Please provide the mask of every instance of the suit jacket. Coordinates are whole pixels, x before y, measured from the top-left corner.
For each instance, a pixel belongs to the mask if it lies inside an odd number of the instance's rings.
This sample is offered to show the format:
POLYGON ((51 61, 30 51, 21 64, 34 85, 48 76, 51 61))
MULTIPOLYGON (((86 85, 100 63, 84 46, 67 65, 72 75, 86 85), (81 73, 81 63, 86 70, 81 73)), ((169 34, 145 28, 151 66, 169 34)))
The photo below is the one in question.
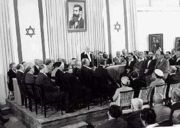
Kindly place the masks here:
POLYGON ((93 82, 94 78, 93 80, 94 71, 91 69, 87 67, 83 66, 82 65, 81 72, 82 78, 81 76, 82 80, 81 81, 83 85, 90 89, 93 89, 94 81, 93 82))
POLYGON ((155 68, 158 69, 162 70, 163 73, 168 73, 169 69, 169 61, 165 60, 167 59, 163 59, 160 61, 161 60, 157 60, 155 68))
POLYGON ((8 87, 10 91, 13 91, 14 90, 13 85, 13 78, 16 78, 16 73, 11 69, 7 72, 8 78, 9 76, 9 80, 8 87))
POLYGON ((117 118, 119 119, 114 119, 105 121, 102 125, 97 126, 97 128, 127 128, 127 122, 122 119, 123 118, 117 118))
POLYGON ((34 67, 34 75, 38 75, 40 71, 39 70, 35 65, 34 67))
POLYGON ((41 85, 45 88, 44 89, 49 91, 50 92, 56 91, 57 89, 54 85, 53 87, 53 83, 52 83, 50 78, 46 75, 40 72, 37 77, 35 81, 35 84, 40 85, 41 85))
POLYGON ((126 69, 130 69, 130 72, 133 71, 134 66, 136 62, 135 58, 134 60, 129 63, 129 59, 127 62, 125 67, 126 69))
POLYGON ((109 97, 112 97, 113 94, 118 87, 116 83, 113 79, 109 74, 107 70, 108 69, 106 69, 101 66, 98 66, 100 67, 96 68, 94 75, 96 79, 95 81, 95 85, 97 89, 98 90, 102 92, 102 93, 106 93, 107 94, 108 92, 109 97))
POLYGON ((108 86, 108 82, 109 83, 115 84, 115 82, 108 73, 107 69, 106 69, 101 66, 100 65, 97 69, 96 67, 95 74, 94 75, 100 79, 98 80, 100 80, 102 85, 104 85, 108 86))
POLYGON ((35 78, 33 74, 27 73, 26 72, 25 79, 25 83, 30 84, 34 84, 35 82, 35 78))
POLYGON ((22 85, 24 82, 24 77, 25 79, 24 74, 24 73, 20 71, 17 71, 16 76, 18 84, 18 85, 22 85))
POLYGON ((145 75, 147 76, 152 74, 154 72, 157 60, 155 59, 151 60, 151 61, 148 66, 148 61, 150 60, 146 60, 145 63, 145 69, 148 69, 148 71, 145 75))
POLYGON ((175 54, 174 56, 169 59, 170 66, 171 65, 176 65, 176 62, 177 58, 175 54))
POLYGON ((58 87, 59 85, 62 90, 63 91, 67 92, 68 91, 71 89, 70 79, 71 75, 70 73, 64 73, 60 70, 57 70, 56 74, 55 75, 55 83, 58 87))
POLYGON ((79 29, 80 27, 80 29, 84 28, 84 19, 82 18, 78 21, 76 22, 79 23, 75 26, 76 21, 73 19, 69 21, 69 26, 70 28, 79 29))

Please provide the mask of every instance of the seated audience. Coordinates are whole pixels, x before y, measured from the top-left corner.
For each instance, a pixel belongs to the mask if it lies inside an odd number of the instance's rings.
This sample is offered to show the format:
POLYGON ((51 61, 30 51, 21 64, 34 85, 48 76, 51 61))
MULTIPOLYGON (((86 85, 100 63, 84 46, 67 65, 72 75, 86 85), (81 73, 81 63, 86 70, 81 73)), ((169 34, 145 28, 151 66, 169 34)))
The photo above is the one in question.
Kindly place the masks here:
POLYGON ((180 88, 175 88, 172 92, 172 99, 173 103, 172 101, 171 112, 170 118, 173 122, 173 124, 180 124, 180 88))
POLYGON ((35 82, 35 76, 33 75, 34 73, 34 68, 30 66, 26 68, 25 71, 25 83, 28 84, 34 84, 35 82))
POLYGON ((43 61, 39 59, 35 59, 34 62, 35 66, 34 64, 34 75, 38 75, 39 71, 39 66, 43 64, 43 61))
POLYGON ((109 119, 102 124, 96 127, 99 128, 127 128, 127 122, 122 119, 122 110, 119 106, 113 105, 111 106, 110 107, 108 113, 108 117, 109 119))
POLYGON ((55 62, 53 65, 53 69, 51 74, 51 78, 54 79, 55 79, 57 85, 57 81, 58 81, 60 76, 58 76, 60 71, 61 72, 63 73, 64 67, 64 63, 62 62, 55 62), (56 75, 57 75, 57 76, 56 77, 56 75))
POLYGON ((24 66, 22 64, 18 64, 16 67, 17 70, 16 75, 17 81, 20 86, 23 82, 24 80, 24 66))
POLYGON ((120 51, 118 51, 116 52, 116 56, 117 57, 113 58, 113 62, 115 65, 119 65, 126 64, 126 61, 124 57, 122 56, 121 55, 120 51))
POLYGON ((118 87, 116 83, 111 77, 108 73, 107 69, 106 69, 103 61, 101 62, 100 62, 98 67, 95 70, 95 74, 94 72, 95 79, 96 77, 95 83, 97 87, 97 91, 101 93, 104 97, 112 98, 113 94, 117 88, 118 87))
POLYGON ((52 98, 58 96, 58 91, 57 91, 58 89, 51 80, 46 74, 47 73, 47 69, 46 65, 40 65, 39 70, 40 68, 40 71, 35 81, 35 84, 38 85, 42 86, 44 89, 46 93, 46 96, 50 98, 52 98))
POLYGON ((154 103, 153 101, 154 105, 153 108, 156 114, 156 120, 157 122, 161 122, 169 119, 171 110, 169 107, 163 105, 163 96, 160 94, 155 94, 154 97, 154 101, 153 99, 154 103))
POLYGON ((175 84, 180 82, 180 76, 177 72, 177 68, 174 66, 170 66, 170 73, 169 73, 167 78, 166 81, 167 84, 175 84))
POLYGON ((24 84, 25 75, 24 72, 24 66, 22 64, 18 64, 16 67, 17 71, 16 73, 17 81, 19 86, 21 97, 22 105, 24 105, 24 86, 23 88, 24 84))
POLYGON ((16 78, 16 65, 13 61, 9 66, 9 71, 7 72, 8 80, 8 87, 9 91, 13 94, 14 89, 13 86, 13 78, 16 78))
POLYGON ((128 123, 128 128, 143 128, 143 124, 140 117, 141 110, 143 106, 143 100, 138 98, 135 98, 131 100, 131 107, 133 111, 130 115, 129 113, 126 119, 128 123))
POLYGON ((153 76, 155 79, 155 80, 151 82, 150 87, 152 88, 156 86, 157 85, 161 85, 165 84, 165 81, 163 79, 164 75, 162 71, 159 69, 155 69, 153 76))
POLYGON ((121 87, 117 89, 116 89, 115 93, 113 97, 113 101, 117 104, 115 105, 119 105, 120 107, 120 93, 124 91, 129 91, 133 89, 130 87, 128 87, 130 83, 130 81, 128 77, 125 76, 121 78, 121 87))
POLYGON ((158 124, 156 122, 156 115, 153 109, 149 108, 144 108, 141 112, 140 116, 143 124, 144 126, 144 127, 148 128, 152 128, 156 126, 158 126, 158 124))

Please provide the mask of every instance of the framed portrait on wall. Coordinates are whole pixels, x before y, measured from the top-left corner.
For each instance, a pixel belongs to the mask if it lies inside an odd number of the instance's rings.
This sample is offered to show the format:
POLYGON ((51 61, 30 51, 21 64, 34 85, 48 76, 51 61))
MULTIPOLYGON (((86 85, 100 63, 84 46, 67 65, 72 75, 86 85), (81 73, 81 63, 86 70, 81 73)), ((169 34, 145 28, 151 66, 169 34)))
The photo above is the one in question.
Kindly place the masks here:
POLYGON ((84 0, 67 0, 67 27, 69 32, 81 32, 86 31, 87 27, 86 29, 87 26, 86 17, 86 1, 84 0))
POLYGON ((176 51, 180 51, 180 37, 176 37, 175 40, 175 49, 176 51))
POLYGON ((161 49, 163 52, 163 34, 149 34, 149 51, 155 52, 159 49, 161 49))

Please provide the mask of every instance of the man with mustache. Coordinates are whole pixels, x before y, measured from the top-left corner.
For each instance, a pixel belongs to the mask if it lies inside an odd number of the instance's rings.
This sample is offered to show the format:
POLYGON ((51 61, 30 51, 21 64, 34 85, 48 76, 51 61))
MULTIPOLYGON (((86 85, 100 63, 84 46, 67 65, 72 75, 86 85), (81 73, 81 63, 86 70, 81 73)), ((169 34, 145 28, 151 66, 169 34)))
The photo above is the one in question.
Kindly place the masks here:
POLYGON ((69 27, 72 29, 80 29, 84 28, 84 19, 82 17, 82 6, 77 4, 75 4, 73 8, 73 16, 71 20, 69 22, 69 27))

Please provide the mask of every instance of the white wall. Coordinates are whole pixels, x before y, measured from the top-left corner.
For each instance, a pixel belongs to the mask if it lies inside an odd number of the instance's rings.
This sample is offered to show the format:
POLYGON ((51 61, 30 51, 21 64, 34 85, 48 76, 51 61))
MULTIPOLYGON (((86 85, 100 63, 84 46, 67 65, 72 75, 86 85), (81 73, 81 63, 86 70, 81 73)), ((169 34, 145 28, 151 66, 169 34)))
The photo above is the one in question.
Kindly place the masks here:
POLYGON ((148 35, 150 34, 154 34, 163 33, 163 47, 164 51, 169 51, 174 48, 175 42, 175 37, 180 37, 180 6, 179 8, 180 1, 178 0, 136 0, 137 16, 137 34, 136 32, 137 37, 136 46, 137 50, 143 51, 145 50, 149 50, 149 44, 148 35))

